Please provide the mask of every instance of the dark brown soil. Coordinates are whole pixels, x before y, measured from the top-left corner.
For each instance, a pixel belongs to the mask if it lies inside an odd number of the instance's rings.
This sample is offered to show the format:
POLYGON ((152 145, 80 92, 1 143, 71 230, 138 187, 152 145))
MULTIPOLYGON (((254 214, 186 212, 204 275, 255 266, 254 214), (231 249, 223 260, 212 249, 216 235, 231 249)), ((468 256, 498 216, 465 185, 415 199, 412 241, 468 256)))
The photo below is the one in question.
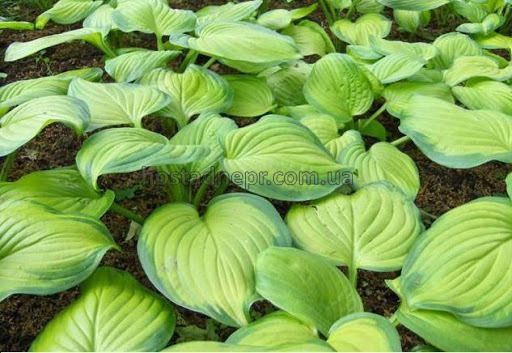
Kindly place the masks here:
MULTIPOLYGON (((420 171, 422 187, 417 199, 417 206, 437 216, 453 208, 482 196, 505 194, 504 178, 512 168, 504 163, 491 163, 468 170, 457 170, 444 168, 430 161, 411 143, 402 148, 416 161, 420 171)), ((56 314, 78 296, 78 288, 54 295, 41 297, 22 295, 15 295, 0 303, 0 351, 26 351, 37 334, 56 314)), ((25 174, 35 171, 73 164, 75 156, 84 138, 75 136, 70 130, 60 125, 54 125, 47 128, 36 138, 21 149, 16 160, 10 179, 15 180, 25 174)), ((102 66, 103 59, 101 53, 87 44, 73 43, 50 49, 40 55, 36 55, 14 63, 0 63, 0 72, 8 72, 7 82, 50 75, 72 69, 93 66, 102 66)), ((126 207, 144 216, 150 214, 155 208, 168 202, 167 193, 162 186, 148 184, 144 172, 102 178, 102 185, 107 188, 124 191, 129 189, 134 193, 133 197, 120 202, 126 207)), ((122 248, 121 252, 109 252, 101 264, 113 266, 131 273, 143 284, 154 290, 144 273, 137 258, 135 240, 124 241, 131 222, 115 214, 109 213, 102 219, 122 248)), ((361 271, 358 288, 366 310, 390 317, 398 305, 398 298, 384 285, 384 280, 397 277, 397 273, 374 273, 361 271)), ((178 313, 178 326, 172 342, 195 339, 224 339, 234 330, 215 323, 204 316, 176 306, 178 313)), ((3 51, 11 42, 28 40, 66 30, 61 26, 50 25, 46 30, 35 32, 18 32, 6 31, 0 34, 0 47, 3 51)), ((224 3, 224 1, 211 1, 179 0, 170 2, 173 7, 196 9, 208 4, 224 3)), ((400 328, 404 351, 424 342, 408 330, 400 328)), ((267 303, 258 303, 253 310, 255 317, 274 309, 267 303)), ((383 121, 388 129, 397 137, 396 121, 386 116, 383 121)), ((283 216, 289 207, 288 203, 276 202, 276 207, 283 216)), ((158 122, 149 119, 148 124, 154 131, 163 131, 158 122)), ((132 38, 137 45, 151 47, 154 43, 132 38)), ((323 17, 319 11, 312 16, 317 21, 323 23, 323 17)), ((311 1, 296 1, 293 6, 310 5, 311 1)), ((272 6, 286 6, 286 1, 272 1, 272 6)), ((24 14, 25 19, 32 20, 35 16, 34 11, 24 14)), ((425 218, 425 224, 430 224, 432 220, 425 218)), ((394 37, 403 36, 395 31, 394 37)))

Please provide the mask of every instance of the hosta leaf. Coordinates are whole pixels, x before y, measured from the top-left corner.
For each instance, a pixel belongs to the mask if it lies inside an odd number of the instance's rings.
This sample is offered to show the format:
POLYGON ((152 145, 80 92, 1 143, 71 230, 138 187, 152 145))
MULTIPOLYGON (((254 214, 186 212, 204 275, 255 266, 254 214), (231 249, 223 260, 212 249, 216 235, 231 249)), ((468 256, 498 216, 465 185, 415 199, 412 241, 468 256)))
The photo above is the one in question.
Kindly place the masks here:
POLYGON ((409 198, 414 199, 419 191, 420 186, 420 182, 418 170, 413 160, 407 155, 391 144, 386 142, 381 142, 374 144, 367 152, 363 140, 361 137, 343 149, 337 159, 340 163, 353 168, 357 171, 355 178, 355 184, 359 187, 379 181, 388 181, 404 192, 409 198))
POLYGON ((343 182, 345 167, 336 163, 332 157, 313 133, 297 121, 283 116, 272 115, 262 118, 256 123, 229 133, 223 143, 225 154, 222 164, 224 170, 235 184, 247 190, 270 198, 291 201, 296 201, 316 199, 327 195, 339 187, 343 182), (284 179, 287 174, 289 179, 284 179))
POLYGON ((507 193, 510 199, 511 198, 512 200, 512 172, 508 174, 506 178, 506 183, 507 193))
POLYGON ((268 85, 272 91, 274 98, 275 96, 276 103, 283 106, 290 105, 294 106, 299 105, 306 104, 306 100, 303 93, 303 88, 312 70, 312 65, 306 63, 302 61, 299 61, 291 65, 283 67, 277 71, 272 73, 266 77, 268 85))
POLYGON ((406 31, 410 33, 415 33, 418 29, 426 26, 429 24, 431 17, 430 11, 420 11, 398 10, 394 10, 393 13, 394 19, 401 29, 406 31))
POLYGON ((452 315, 445 312, 416 309, 412 310, 407 304, 400 292, 399 285, 399 279, 392 281, 386 283, 402 298, 401 303, 396 315, 400 323, 426 340, 437 347, 436 352, 440 349, 447 351, 482 351, 480 352, 509 351, 512 349, 512 342, 510 338, 512 334, 512 327, 502 328, 482 328, 468 325, 458 320, 452 315))
POLYGON ((467 23, 459 25, 456 30, 460 32, 472 34, 481 34, 485 36, 490 34, 500 27, 504 20, 498 15, 493 13, 489 15, 480 23, 467 23))
POLYGON ((319 256, 293 248, 269 248, 259 255, 256 265, 256 286, 258 293, 274 305, 296 317, 302 321, 315 327, 323 334, 327 336, 331 325, 340 318, 349 314, 362 311, 363 309, 361 300, 356 291, 339 269, 319 256))
POLYGON ((339 128, 335 120, 332 116, 317 111, 314 107, 308 105, 299 106, 286 108, 283 112, 296 119, 314 133, 318 138, 322 144, 326 145, 340 136, 338 132, 339 128))
POLYGON ((418 42, 419 43, 411 43, 399 41, 392 41, 374 37, 370 38, 370 44, 373 50, 380 54, 385 56, 395 54, 400 54, 409 55, 422 58, 427 61, 435 57, 439 54, 439 50, 435 46, 431 44, 418 42))
MULTIPOLYGON (((451 0, 450 3, 452 11, 465 18, 472 22, 480 22, 486 17, 488 13, 482 6, 487 1, 483 1, 475 0, 477 1, 457 0, 451 0)), ((490 2, 496 2, 491 0, 490 2)), ((493 13, 493 10, 489 11, 493 13)))
POLYGON ((474 35, 474 38, 479 45, 483 48, 488 49, 504 49, 509 50, 512 46, 512 37, 506 36, 499 33, 494 33, 487 35, 474 35))
POLYGON ((98 177, 105 174, 114 174, 134 172, 147 167, 189 163, 205 156, 208 152, 207 148, 194 145, 173 145, 162 135, 141 128, 114 128, 100 131, 86 140, 77 155, 76 160, 79 171, 86 181, 96 189, 98 189, 97 182, 98 177))
POLYGON ((91 0, 60 0, 54 4, 53 7, 39 15, 35 22, 36 29, 42 29, 51 20, 59 24, 70 24, 78 22, 82 20, 102 5, 103 1, 99 0, 95 1, 91 0))
POLYGON ((223 155, 223 150, 221 145, 221 141, 229 131, 237 129, 237 125, 232 119, 224 118, 215 114, 205 114, 183 128, 170 140, 171 144, 180 145, 200 145, 209 148, 209 153, 202 158, 189 164, 172 166, 167 167, 169 171, 184 170, 190 173, 192 181, 212 171, 212 168, 216 167, 223 155))
POLYGON ((109 249, 117 248, 106 227, 98 221, 92 218, 80 215, 68 215, 55 213, 36 205, 24 202, 10 205, 0 211, 0 301, 15 293, 46 295, 69 289, 87 278, 99 264, 103 256, 109 249))
POLYGON ((331 30, 338 38, 347 43, 354 45, 368 46, 370 42, 370 38, 374 36, 379 38, 383 38, 388 36, 391 30, 392 22, 384 16, 379 14, 372 13, 361 16, 356 22, 352 22, 346 19, 338 20, 331 26, 331 30))
POLYGON ((377 13, 381 12, 384 8, 385 7, 376 0, 359 0, 355 2, 354 1, 355 8, 358 12, 364 14, 373 13, 377 13))
POLYGON ((498 112, 487 110, 469 111, 435 98, 416 96, 411 98, 409 105, 402 111, 400 131, 412 138, 416 145, 431 159, 437 163, 452 168, 470 168, 494 160, 498 160, 508 163, 512 163, 512 141, 510 137, 512 133, 512 117, 498 112))
POLYGON ((372 313, 356 313, 345 317, 337 321, 331 328, 327 342, 339 352, 401 352, 400 336, 395 328, 386 318, 372 313))
POLYGON ((399 81, 410 77, 417 73, 427 62, 426 60, 418 56, 407 54, 391 54, 381 59, 369 67, 371 71, 383 84, 387 84, 399 81))
POLYGON ((257 20, 256 23, 260 25, 268 28, 274 30, 279 30, 285 28, 291 24, 292 20, 291 12, 287 10, 283 9, 275 9, 266 12, 260 15, 257 20))
POLYGON ((79 134, 85 130, 89 121, 89 112, 85 103, 73 97, 61 96, 47 96, 49 97, 36 98, 16 107, 0 119, 0 156, 4 156, 14 151, 28 142, 33 138, 45 127, 53 123, 62 123, 72 128, 79 134))
POLYGON ((262 5, 262 0, 257 0, 253 1, 245 1, 237 3, 229 2, 223 5, 217 6, 213 5, 204 7, 196 13, 198 17, 197 22, 197 27, 200 28, 207 24, 214 22, 230 22, 243 20, 248 18, 262 5))
POLYGON ((35 351, 99 352, 104 351, 157 351, 165 347, 173 333, 176 319, 172 306, 161 297, 148 290, 140 284, 129 274, 113 268, 101 267, 81 286, 81 296, 62 311, 46 326, 33 343, 30 350, 35 351))
POLYGON ((108 35, 110 31, 118 27, 114 24, 113 15, 115 9, 109 4, 102 5, 89 15, 83 22, 83 27, 95 29, 101 32, 104 37, 108 35))
POLYGON ((449 85, 453 87, 462 82, 475 77, 483 77, 499 81, 504 81, 512 78, 512 65, 502 68, 492 59, 484 56, 475 56, 471 57, 460 57, 456 59, 452 67, 448 70, 444 72, 444 81, 449 85))
POLYGON ((262 352, 266 351, 275 352, 334 352, 333 348, 323 341, 319 339, 297 344, 286 344, 277 346, 263 347, 231 344, 212 341, 197 341, 182 343, 169 347, 161 352, 195 352, 199 351, 204 352, 262 352))
POLYGON ((443 215, 419 239, 413 247, 404 265, 400 282, 403 295, 411 309, 424 309, 445 311, 451 313, 467 324, 480 327, 507 327, 512 325, 512 293, 510 289, 512 282, 512 270, 509 265, 512 248, 512 202, 507 198, 483 198, 456 208, 443 215))
POLYGON ((297 47, 291 38, 281 35, 276 32, 261 26, 244 22, 214 22, 201 27, 197 32, 197 38, 186 35, 175 35, 170 38, 171 43, 183 47, 195 50, 210 56, 231 60, 258 64, 280 62, 298 59, 302 57, 297 47))
POLYGON ((160 51, 138 50, 124 54, 112 59, 107 60, 105 64, 105 71, 118 82, 131 82, 139 79, 154 69, 166 66, 167 63, 178 56, 181 53, 177 51, 160 51))
POLYGON ((136 127, 141 127, 143 117, 155 112, 163 108, 169 104, 171 100, 166 94, 156 89, 141 85, 121 83, 93 83, 80 79, 74 79, 70 85, 68 95, 84 101, 90 109, 91 120, 87 130, 90 131, 104 127, 116 125, 133 125, 136 127))
POLYGON ((352 195, 336 194, 309 205, 294 205, 288 213, 286 220, 295 243, 301 248, 309 252, 320 255, 339 265, 347 265, 351 270, 360 269, 383 272, 395 271, 400 269, 411 246, 422 230, 421 217, 413 202, 397 189, 386 183, 376 183, 362 188, 352 195))
POLYGON ((225 342, 231 344, 252 346, 269 347, 290 344, 295 344, 302 343, 319 339, 316 329, 304 323, 287 313, 282 311, 279 311, 269 314, 245 327, 243 327, 234 332, 225 342))
POLYGON ((229 326, 244 326, 250 321, 249 310, 252 303, 259 298, 255 290, 254 264, 259 253, 271 246, 288 246, 291 242, 286 226, 273 206, 262 198, 253 195, 236 193, 220 196, 211 201, 205 214, 201 217, 192 205, 180 203, 166 205, 154 212, 145 223, 139 238, 138 247, 139 257, 146 273, 154 285, 171 300, 180 305, 205 314, 229 326), (237 222, 233 222, 232 216, 236 213, 237 222))
POLYGON ((172 99, 171 104, 159 113, 164 116, 174 118, 178 123, 180 127, 184 127, 192 116, 203 113, 218 113, 223 112, 232 105, 233 94, 231 89, 226 80, 214 72, 195 65, 189 65, 184 73, 176 73, 172 71, 163 69, 157 69, 151 72, 142 79, 140 83, 155 87, 169 95, 172 99))
POLYGON ((441 69, 447 69, 451 68, 455 60, 460 57, 467 56, 482 56, 483 51, 479 44, 466 35, 459 33, 450 33, 439 36, 433 43, 435 47, 439 49, 439 55, 432 60, 436 68, 441 69))
POLYGON ((260 116, 270 111, 273 107, 274 98, 272 92, 265 79, 263 78, 247 75, 231 75, 227 76, 222 76, 226 79, 233 91, 233 101, 231 107, 225 111, 228 114, 237 117, 255 117, 260 116))
POLYGON ((92 189, 75 169, 67 168, 61 168, 50 170, 33 172, 24 176, 15 182, 8 182, 0 183, 0 200, 3 204, 20 201, 28 201, 34 203, 43 205, 63 213, 79 213, 96 218, 100 218, 110 207, 114 199, 115 194, 111 191, 101 194, 92 189))
POLYGON ((303 56, 316 55, 323 56, 329 53, 336 51, 331 40, 323 28, 315 22, 308 20, 304 20, 296 25, 292 25, 286 28, 282 32, 282 34, 289 36, 294 40, 303 56))
POLYGON ((450 87, 443 83, 416 82, 414 81, 404 81, 392 84, 386 87, 383 93, 383 96, 386 100, 386 110, 392 115, 399 118, 401 115, 401 111, 406 107, 410 98, 414 95, 421 95, 431 97, 438 98, 450 103, 454 103, 454 99, 450 87))
POLYGON ((446 4, 450 3, 451 0, 424 0, 420 1, 414 0, 376 0, 380 3, 388 7, 395 9, 401 10, 418 11, 422 11, 434 9, 442 6, 446 4))
POLYGON ((105 49, 105 43, 103 42, 102 35, 97 29, 87 28, 82 28, 78 29, 65 32, 51 35, 44 37, 38 38, 28 42, 14 42, 7 48, 4 59, 6 62, 15 61, 26 57, 45 49, 68 42, 78 40, 83 40, 101 49, 105 49))
POLYGON ((119 29, 124 32, 130 32, 137 31, 145 33, 153 33, 158 37, 179 33, 189 32, 195 28, 196 21, 196 17, 193 11, 173 9, 168 6, 166 2, 159 0, 124 0, 119 2, 117 7, 113 14, 114 22, 119 29))
POLYGON ((485 109, 498 111, 512 116, 512 88, 506 84, 501 82, 489 81, 478 81, 473 83, 469 83, 464 86, 453 87, 453 93, 457 98, 461 102, 467 107, 472 110, 476 110, 485 109))
POLYGON ((313 69, 304 87, 304 94, 307 101, 316 108, 324 112, 333 115, 341 123, 350 121, 354 115, 359 115, 363 114, 371 107, 373 100, 373 93, 370 83, 363 72, 356 63, 350 56, 343 54, 329 54, 318 61, 314 64, 313 69))

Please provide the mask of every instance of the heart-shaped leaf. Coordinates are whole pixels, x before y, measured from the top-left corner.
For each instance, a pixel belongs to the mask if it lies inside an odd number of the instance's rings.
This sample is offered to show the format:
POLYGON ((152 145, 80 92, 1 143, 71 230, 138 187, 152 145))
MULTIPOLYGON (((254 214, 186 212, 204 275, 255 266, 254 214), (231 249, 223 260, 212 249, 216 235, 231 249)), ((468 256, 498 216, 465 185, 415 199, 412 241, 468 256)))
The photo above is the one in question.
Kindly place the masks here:
POLYGON ((388 36, 391 30, 392 22, 384 16, 379 14, 372 13, 361 16, 354 23, 347 19, 338 20, 330 27, 334 35, 346 43, 354 45, 369 46, 371 37, 383 38, 388 36))
POLYGON ((113 192, 109 190, 105 194, 101 194, 92 189, 75 169, 67 168, 60 168, 51 170, 34 172, 26 175, 15 182, 8 182, 0 183, 0 200, 3 205, 20 201, 27 201, 45 206, 63 213, 80 213, 95 218, 99 218, 110 208, 115 196, 113 192))
POLYGON ((35 137, 46 126, 53 123, 62 123, 72 128, 79 134, 83 132, 87 126, 89 121, 89 111, 86 104, 82 101, 72 97, 62 96, 48 96, 33 99, 15 108, 5 115, 0 120, 0 157, 9 154, 25 144, 35 137))
POLYGON ((252 303, 259 298, 255 290, 254 265, 258 254, 270 246, 289 246, 291 241, 287 228, 277 212, 269 202, 257 196, 246 194, 228 194, 216 198, 211 201, 205 214, 201 217, 192 205, 181 203, 170 204, 162 207, 153 213, 146 221, 139 238, 138 249, 139 257, 146 273, 154 285, 171 300, 177 304, 205 314, 227 325, 238 327, 246 325, 250 321, 249 310, 252 303), (236 213, 236 223, 232 218, 236 213))
POLYGON ((142 127, 142 118, 163 108, 169 104, 171 100, 167 95, 160 91, 151 87, 133 84, 119 83, 93 83, 80 79, 74 79, 70 85, 68 95, 84 101, 88 106, 91 116, 90 123, 87 130, 92 131, 103 127, 119 125, 129 125, 137 127, 142 127))
POLYGON ((427 62, 426 60, 418 56, 398 53, 389 55, 381 59, 369 67, 373 74, 384 84, 388 84, 408 78, 416 74, 427 62))
POLYGON ((483 198, 454 209, 443 215, 420 237, 410 252, 404 265, 400 282, 403 295, 411 310, 418 309, 439 310, 451 313, 467 324, 479 327, 507 327, 512 325, 512 293, 509 289, 512 285, 512 269, 509 265, 512 248, 512 204, 509 198, 483 198))
POLYGON ((105 71, 118 82, 132 82, 141 78, 146 74, 156 68, 165 67, 168 62, 178 56, 181 53, 177 51, 160 51, 139 50, 123 54, 115 58, 107 60, 105 64, 105 71))
POLYGON ((99 264, 104 254, 110 249, 118 247, 112 239, 108 230, 102 223, 92 218, 76 214, 70 215, 55 213, 45 208, 26 202, 3 205, 0 214, 0 301, 16 293, 43 295, 53 294, 73 287, 88 277, 99 264))
POLYGON ((148 290, 140 284, 129 274, 113 268, 101 267, 81 286, 81 296, 62 311, 46 326, 33 343, 30 350, 35 351, 99 352, 104 351, 158 351, 166 346, 173 333, 176 321, 174 311, 171 305, 159 296, 148 290))
POLYGON ((417 237, 423 229, 419 212, 412 201, 401 192, 387 183, 377 183, 365 187, 351 195, 336 194, 309 205, 295 205, 288 213, 286 220, 296 244, 305 250, 325 257, 339 265, 346 265, 353 271, 360 269, 383 272, 387 272, 400 269, 410 248, 417 237))
POLYGON ((178 123, 180 127, 184 127, 192 116, 203 113, 218 113, 223 112, 231 106, 233 97, 232 91, 228 83, 219 75, 211 71, 195 65, 189 65, 184 73, 176 73, 172 71, 164 69, 156 69, 148 74, 141 80, 141 84, 148 85, 155 87, 169 95, 172 99, 170 105, 159 113, 164 116, 174 118, 178 123))
POLYGON ((205 156, 208 152, 208 148, 195 145, 173 145, 163 135, 139 128, 115 128, 100 131, 85 141, 76 158, 77 167, 83 177, 94 189, 98 189, 97 182, 98 177, 105 174, 114 174, 134 172, 147 167, 189 163, 205 156))
POLYGON ((222 165, 223 169, 234 183, 241 187, 250 191, 270 198, 291 201, 299 201, 316 199, 331 193, 345 182, 344 178, 347 170, 344 166, 335 162, 333 158, 314 134, 304 126, 293 119, 283 116, 271 115, 261 119, 256 123, 229 133, 224 140, 223 144, 225 155, 222 165))
POLYGON ((102 5, 103 1, 99 0, 95 1, 91 0, 58 0, 51 8, 44 12, 36 18, 35 25, 37 29, 42 29, 51 20, 59 24, 72 24, 82 20, 102 5))
POLYGON ((231 75, 227 76, 223 76, 232 88, 234 95, 232 104, 230 108, 225 113, 236 117, 255 117, 260 116, 270 111, 273 107, 274 98, 269 86, 264 78, 247 75, 231 75))
POLYGON ((331 328, 327 342, 339 352, 402 352, 401 348, 400 337, 397 331, 389 321, 381 316, 370 313, 356 313, 345 317, 337 321, 331 328))
POLYGON ((499 112, 488 110, 470 111, 439 99, 422 96, 415 96, 410 99, 409 103, 401 113, 401 120, 400 131, 412 138, 416 145, 431 159, 437 163, 452 168, 470 168, 494 160, 498 160, 508 163, 512 163, 512 117, 499 112))
POLYGON ((505 83, 492 81, 481 81, 479 80, 475 82, 469 82, 464 86, 459 86, 453 87, 453 93, 457 98, 461 102, 467 107, 472 110, 495 110, 512 116, 512 88, 505 83))
POLYGON ((454 32, 455 33, 450 33, 439 36, 432 44, 439 50, 439 55, 432 60, 436 68, 441 69, 447 69, 451 68, 455 60, 460 57, 467 56, 478 56, 483 55, 483 51, 479 44, 466 35, 454 32))
POLYGON ((327 336, 330 328, 338 319, 352 313, 363 311, 361 299, 342 272, 331 263, 316 255, 300 250, 292 248, 277 248, 273 247, 266 250, 258 256, 256 267, 256 288, 259 294, 276 306, 296 317, 302 321, 315 327, 323 334, 327 336))
POLYGON ((351 120, 353 116, 364 114, 371 106, 374 98, 370 83, 364 73, 350 56, 343 54, 329 54, 318 61, 314 64, 313 69, 304 87, 304 94, 307 101, 316 108, 324 112, 333 115, 341 123, 346 122, 351 120))

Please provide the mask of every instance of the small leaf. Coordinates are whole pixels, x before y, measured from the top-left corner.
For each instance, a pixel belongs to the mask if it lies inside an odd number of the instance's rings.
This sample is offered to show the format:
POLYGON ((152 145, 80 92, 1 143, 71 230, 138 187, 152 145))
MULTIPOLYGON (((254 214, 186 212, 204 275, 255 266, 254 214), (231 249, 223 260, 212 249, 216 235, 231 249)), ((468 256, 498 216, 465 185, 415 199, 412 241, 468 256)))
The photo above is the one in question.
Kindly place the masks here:
POLYGON ((247 19, 260 7, 263 1, 261 0, 256 0, 252 1, 245 1, 237 3, 229 2, 223 5, 218 6, 214 5, 204 7, 195 13, 198 17, 197 24, 197 28, 200 28, 212 22, 234 22, 247 19))
POLYGON ((273 30, 279 30, 289 26, 291 24, 292 20, 291 12, 287 10, 283 9, 275 9, 264 13, 259 16, 256 22, 258 24, 273 30))
POLYGON ((282 67, 270 74, 266 77, 268 86, 270 87, 277 104, 284 106, 288 105, 295 106, 305 104, 307 103, 303 93, 303 88, 312 70, 312 65, 306 63, 302 61, 298 61, 291 65, 282 67))
POLYGON ((312 72, 307 81, 304 87, 304 94, 309 104, 324 112, 333 115, 341 123, 346 122, 351 120, 353 116, 363 114, 371 107, 373 100, 373 94, 370 83, 362 71, 350 56, 343 54, 329 54, 318 61, 314 64, 312 72))
POLYGON ((511 198, 512 200, 512 172, 508 174, 506 178, 506 183, 507 193, 510 199, 511 198))
POLYGON ((255 291, 254 264, 259 253, 271 246, 288 246, 291 242, 286 226, 275 209, 268 201, 253 195, 232 193, 215 198, 211 201, 205 214, 201 217, 192 205, 181 203, 167 204, 156 211, 146 220, 138 242, 138 253, 145 272, 155 286, 172 301, 191 310, 203 313, 227 325, 237 327, 247 325, 250 320, 249 308, 259 297, 255 291), (236 212, 236 222, 232 221, 233 212, 236 212))
POLYGON ((86 181, 96 189, 98 189, 97 182, 98 177, 105 174, 114 174, 134 172, 147 167, 189 163, 205 156, 208 152, 207 148, 194 145, 173 145, 162 135, 141 128, 114 128, 100 131, 86 140, 77 155, 76 160, 79 171, 86 181))
POLYGON ((59 168, 51 170, 33 172, 24 176, 15 182, 8 182, 0 183, 0 201, 4 204, 20 201, 26 201, 42 205, 53 209, 63 213, 78 213, 99 219, 110 207, 114 199, 114 193, 110 190, 103 194, 98 193, 89 186, 75 169, 67 168, 59 168))
POLYGON ((35 25, 37 29, 43 29, 47 23, 51 20, 56 23, 61 24, 72 24, 80 21, 87 17, 89 14, 93 12, 102 5, 103 1, 81 0, 58 0, 51 8, 40 15, 36 18, 35 25))
POLYGON ((223 169, 234 183, 247 190, 270 198, 291 201, 300 201, 320 198, 330 193, 343 184, 343 177, 346 170, 344 166, 336 163, 315 135, 297 121, 283 116, 270 115, 247 127, 230 132, 224 140, 225 159, 221 162, 223 169))
POLYGON ((176 319, 173 308, 163 299, 141 285, 129 274, 113 268, 101 267, 81 286, 81 296, 62 311, 53 319, 47 325, 32 344, 30 351, 79 351, 90 352, 113 351, 158 351, 166 346, 173 333, 176 319))
POLYGON ((361 300, 356 291, 350 284, 346 277, 335 266, 318 256, 293 248, 270 248, 259 254, 256 265, 256 288, 259 294, 276 306, 296 317, 302 321, 315 327, 323 334, 327 335, 332 324, 340 318, 349 314, 362 311, 363 309, 361 300))
POLYGON ((386 6, 391 8, 400 10, 419 11, 431 10, 442 6, 446 4, 450 3, 451 0, 424 0, 420 1, 414 0, 376 0, 380 3, 386 6))
POLYGON ((425 27, 429 24, 431 17, 430 11, 420 11, 398 10, 394 10, 393 15, 396 22, 402 30, 411 33, 416 33, 419 28, 425 27))
POLYGON ((453 87, 462 82, 475 77, 483 77, 498 81, 505 81, 512 78, 512 65, 502 68, 499 67, 498 63, 490 58, 482 56, 467 56, 465 57, 461 57, 456 59, 452 67, 448 70, 444 72, 444 81, 449 85, 453 87))
POLYGON ((178 56, 181 53, 177 51, 160 51, 138 50, 132 52, 126 53, 115 58, 107 60, 105 64, 105 71, 118 82, 132 82, 141 78, 146 74, 156 68, 165 67, 168 62, 178 56))
POLYGON ((156 89, 142 85, 119 83, 93 83, 80 79, 74 79, 70 85, 68 95, 84 101, 90 110, 91 118, 87 131, 92 131, 104 127, 119 125, 129 125, 137 127, 141 127, 143 118, 167 106, 171 100, 167 95, 156 89))
POLYGON ((303 56, 317 55, 322 56, 336 51, 331 40, 323 28, 315 22, 307 20, 304 20, 296 25, 290 25, 282 31, 282 34, 289 36, 294 40, 303 56))
POLYGON ((62 123, 69 127, 73 128, 78 134, 83 133, 89 122, 89 111, 86 104, 82 101, 72 97, 62 96, 48 96, 33 99, 15 108, 5 115, 0 120, 0 156, 4 156, 14 151, 38 135, 43 128, 53 123, 62 123))
POLYGON ((229 75, 224 77, 232 88, 234 94, 233 98, 233 102, 230 108, 226 110, 226 114, 237 117, 255 117, 260 116, 268 112, 274 107, 273 103, 274 99, 272 92, 265 79, 263 78, 247 75, 229 75))
POLYGON ((427 62, 425 59, 414 55, 406 54, 390 54, 369 67, 372 72, 383 84, 388 84, 406 79, 417 73, 427 62))
POLYGON ((456 30, 463 33, 476 34, 481 34, 486 36, 492 33, 497 29, 504 23, 503 18, 498 15, 493 13, 488 15, 481 23, 467 23, 459 25, 456 30))
POLYGON ((65 214, 55 213, 40 206, 25 202, 3 205, 0 214, 0 302, 13 294, 49 295, 71 288, 87 278, 99 264, 104 254, 110 249, 117 248, 107 228, 100 222, 92 218, 76 214, 65 214))
POLYGON ((349 44, 367 46, 370 44, 370 38, 374 36, 379 38, 383 38, 388 36, 391 30, 392 22, 384 16, 379 14, 371 13, 362 16, 354 23, 346 19, 338 20, 331 26, 331 30, 336 37, 349 44))
POLYGON ((203 113, 219 113, 223 112, 231 106, 233 98, 233 93, 227 81, 213 71, 208 70, 196 65, 189 65, 184 73, 176 73, 172 71, 163 69, 156 69, 148 74, 141 80, 141 84, 152 86, 164 92, 172 98, 171 103, 163 110, 159 114, 166 117, 174 118, 178 123, 180 127, 184 127, 191 117, 203 113))
POLYGON ((356 313, 345 317, 337 321, 331 328, 327 342, 339 352, 371 352, 402 352, 401 348, 400 337, 397 331, 388 320, 378 315, 370 313, 356 313))

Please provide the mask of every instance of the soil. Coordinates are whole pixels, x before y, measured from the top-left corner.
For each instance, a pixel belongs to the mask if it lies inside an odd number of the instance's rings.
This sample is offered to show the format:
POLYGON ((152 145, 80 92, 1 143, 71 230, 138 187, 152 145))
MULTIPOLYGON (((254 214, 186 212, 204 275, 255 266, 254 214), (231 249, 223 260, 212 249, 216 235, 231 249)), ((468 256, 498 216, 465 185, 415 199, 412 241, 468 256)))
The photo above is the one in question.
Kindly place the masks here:
MULTIPOLYGON (((415 160, 420 172, 422 186, 417 199, 417 206, 436 216, 479 197, 505 194, 504 179, 512 167, 502 163, 488 163, 482 166, 467 170, 450 169, 437 165, 424 156, 411 142, 402 149, 415 160)), ((37 334, 56 314, 75 299, 80 292, 75 288, 52 296, 15 295, 0 303, 0 351, 26 351, 37 334)), ((33 171, 72 165, 83 140, 61 125, 52 125, 19 151, 10 180, 14 180, 33 171)), ((4 83, 44 76, 82 67, 102 66, 103 61, 102 54, 88 44, 72 43, 49 49, 43 53, 12 63, 0 63, 0 72, 9 73, 4 83)), ((144 182, 148 171, 106 177, 101 180, 102 187, 133 193, 133 197, 120 201, 124 206, 144 216, 149 215, 155 208, 168 202, 167 193, 163 187, 144 182)), ((125 240, 131 222, 113 213, 107 213, 102 219, 123 251, 111 251, 103 258, 102 265, 112 266, 129 272, 148 288, 154 289, 143 272, 137 257, 135 240, 125 240)), ((399 273, 376 273, 360 271, 358 288, 366 310, 386 316, 391 316, 398 306, 398 298, 386 287, 384 280, 398 277, 399 273)), ((234 330, 215 323, 204 316, 176 306, 178 314, 178 326, 172 342, 194 339, 224 339, 234 330)), ((21 32, 5 31, 0 34, 0 59, 6 46, 15 41, 26 41, 77 27, 49 25, 45 30, 33 32, 21 32)), ((221 4, 225 1, 171 0, 171 6, 178 8, 198 9, 208 4, 221 4)), ((401 327, 400 332, 404 350, 410 351, 414 346, 425 343, 413 333, 401 327)), ((384 115, 382 121, 395 138, 399 137, 396 120, 384 115)), ((257 303, 252 311, 256 317, 274 309, 267 303, 257 303)), ((148 47, 153 45, 152 39, 141 35, 138 39, 130 37, 132 44, 148 47)), ((146 119, 146 125, 154 131, 165 132, 156 119, 146 119)), ((37 13, 30 9, 23 9, 20 17, 26 20, 33 20, 37 13)), ((290 204, 282 202, 273 202, 281 214, 285 214, 290 204)), ((317 11, 311 18, 325 25, 321 12, 317 11)), ((425 33, 438 36, 439 32, 431 29, 438 28, 434 22, 425 33)), ((272 1, 271 6, 278 7, 290 6, 285 1, 272 1)), ((313 1, 295 1, 293 7, 311 4, 313 1)), ((395 30, 392 37, 398 38, 404 36, 395 30)), ((433 219, 425 218, 425 225, 430 225, 433 219)), ((453 24, 441 31, 450 32, 453 24)))

